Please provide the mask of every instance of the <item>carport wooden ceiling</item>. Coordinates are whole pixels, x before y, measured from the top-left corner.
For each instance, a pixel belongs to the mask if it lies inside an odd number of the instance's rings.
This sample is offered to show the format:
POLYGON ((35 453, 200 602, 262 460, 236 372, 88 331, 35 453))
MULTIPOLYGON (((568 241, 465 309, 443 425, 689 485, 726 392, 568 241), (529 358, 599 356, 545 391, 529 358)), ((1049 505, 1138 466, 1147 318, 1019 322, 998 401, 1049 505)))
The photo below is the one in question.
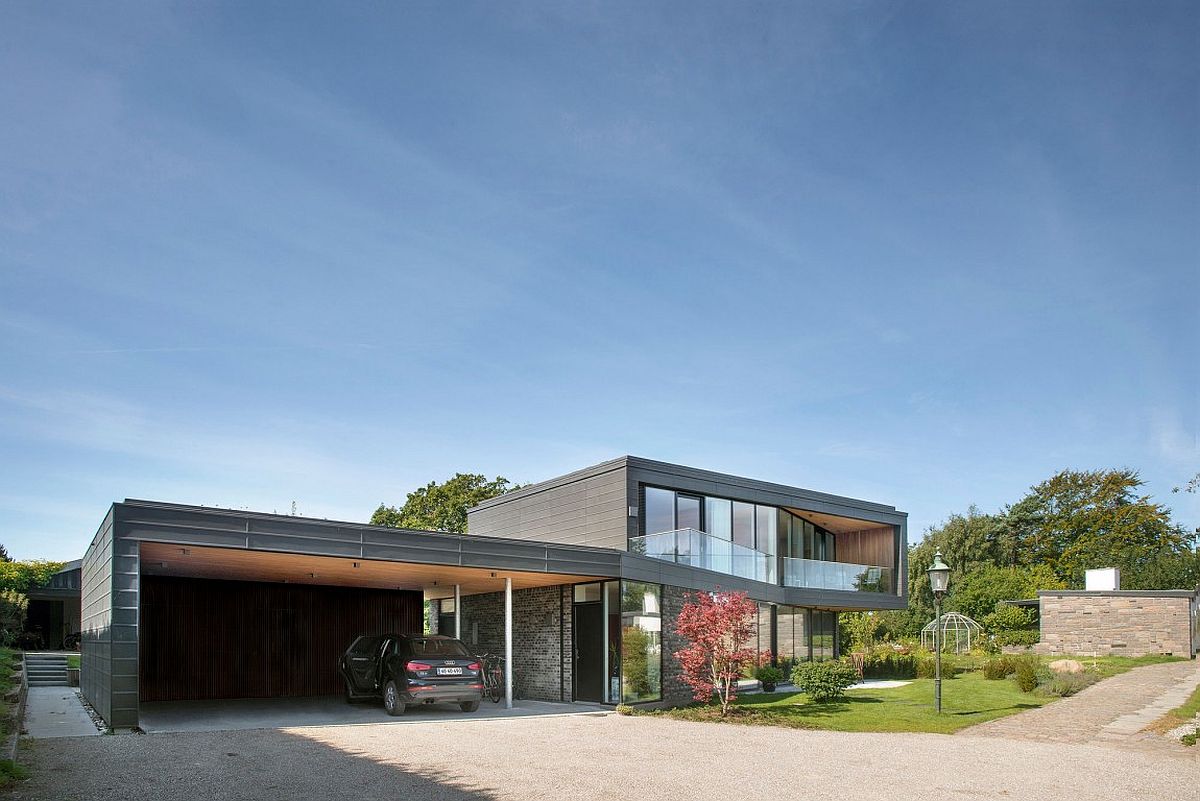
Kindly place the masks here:
POLYGON ((503 591, 505 577, 511 578, 514 589, 598 581, 599 577, 564 574, 494 570, 482 568, 435 565, 270 552, 239 549, 143 542, 141 546, 141 572, 149 575, 231 580, 342 586, 352 586, 423 591, 426 598, 452 597, 456 583, 464 595, 503 591))

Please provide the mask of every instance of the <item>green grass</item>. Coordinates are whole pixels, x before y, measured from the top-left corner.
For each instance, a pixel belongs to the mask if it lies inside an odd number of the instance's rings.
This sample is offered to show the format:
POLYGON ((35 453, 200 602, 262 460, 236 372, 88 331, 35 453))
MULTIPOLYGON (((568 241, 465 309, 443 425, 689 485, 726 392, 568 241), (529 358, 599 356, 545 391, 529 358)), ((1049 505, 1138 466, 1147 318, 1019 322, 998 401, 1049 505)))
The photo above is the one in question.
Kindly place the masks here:
MULTIPOLYGON (((858 732, 922 732, 951 733, 966 727, 1043 705, 1054 699, 1021 692, 1012 680, 985 680, 980 673, 966 673, 943 682, 943 711, 940 716, 934 711, 932 679, 917 679, 902 687, 887 689, 861 689, 848 691, 844 700, 823 704, 811 703, 802 692, 741 696, 726 721, 735 723, 858 732)), ((720 720, 719 707, 708 705, 640 713, 686 720, 720 720)))
MULTIPOLYGON (((939 716, 934 709, 934 683, 932 679, 915 679, 905 686, 887 689, 853 689, 848 691, 844 700, 818 705, 799 692, 747 695, 738 698, 729 716, 721 719, 717 705, 696 705, 675 709, 633 712, 641 714, 697 721, 723 721, 741 724, 857 732, 915 732, 952 733, 969 726, 1039 707, 1057 700, 1054 696, 1022 692, 1012 679, 988 680, 979 671, 969 671, 943 682, 943 711, 939 716)), ((1141 666, 1181 660, 1181 657, 1148 656, 1144 657, 1073 657, 1104 679, 1141 666)), ((1045 657, 1041 661, 1048 662, 1063 657, 1045 657)), ((1199 705, 1200 698, 1192 697, 1199 705)))
POLYGON ((28 770, 22 766, 10 760, 0 760, 0 789, 11 787, 17 781, 27 778, 29 774, 28 770))
POLYGON ((68 668, 80 669, 80 658, 81 658, 79 654, 67 654, 67 664, 68 668))
POLYGON ((1043 657, 1043 662, 1047 663, 1062 658, 1072 658, 1083 664, 1086 668, 1095 670, 1102 680, 1128 671, 1137 667, 1180 661, 1184 661, 1185 657, 1160 655, 1147 655, 1138 657, 1111 656, 1095 657, 1082 656, 1066 657, 1055 656, 1049 657, 1043 657))

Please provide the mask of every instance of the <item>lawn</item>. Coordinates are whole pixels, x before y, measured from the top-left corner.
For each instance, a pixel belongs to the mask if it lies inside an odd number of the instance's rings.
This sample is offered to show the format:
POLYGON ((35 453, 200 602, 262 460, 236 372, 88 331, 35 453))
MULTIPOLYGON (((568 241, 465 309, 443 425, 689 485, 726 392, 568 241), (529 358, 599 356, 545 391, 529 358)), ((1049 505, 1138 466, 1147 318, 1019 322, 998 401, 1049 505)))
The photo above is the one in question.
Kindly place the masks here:
POLYGON ((79 654, 67 654, 67 664, 68 668, 79 669, 80 665, 80 658, 81 658, 79 654))
MULTIPOLYGON (((943 682, 943 713, 939 716, 933 708, 934 683, 932 679, 917 679, 902 687, 887 689, 860 689, 847 691, 845 700, 815 705, 801 692, 748 695, 740 697, 726 721, 736 723, 844 731, 951 733, 968 726, 1043 705, 1053 699, 1021 692, 1012 680, 985 680, 980 673, 966 673, 943 682)), ((719 706, 691 706, 683 708, 642 713, 687 720, 719 720, 719 706)))
MULTIPOLYGON (((969 671, 943 682, 943 712, 938 716, 933 706, 934 684, 933 679, 915 679, 905 686, 887 689, 866 688, 849 690, 844 700, 825 704, 814 704, 801 692, 742 695, 725 721, 732 723, 857 732, 917 732, 952 733, 969 726, 1041 706, 1056 700, 1055 696, 1021 692, 1012 679, 988 680, 978 671, 969 671)), ((1179 657, 1133 657, 1077 658, 1104 679, 1143 665, 1177 661, 1179 657)), ((722 720, 716 705, 694 705, 688 707, 635 713, 698 721, 722 720)))

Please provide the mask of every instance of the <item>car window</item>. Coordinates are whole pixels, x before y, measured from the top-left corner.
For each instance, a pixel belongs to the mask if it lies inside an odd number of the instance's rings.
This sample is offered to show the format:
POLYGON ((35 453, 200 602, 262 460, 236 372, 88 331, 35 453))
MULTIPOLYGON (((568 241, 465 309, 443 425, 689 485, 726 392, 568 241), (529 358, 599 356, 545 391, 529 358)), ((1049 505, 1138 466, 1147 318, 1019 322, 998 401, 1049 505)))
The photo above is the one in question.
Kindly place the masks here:
POLYGON ((352 656, 373 656, 382 638, 378 636, 359 636, 350 647, 349 651, 352 656))
POLYGON ((459 640, 438 638, 415 638, 410 641, 413 657, 466 657, 471 655, 459 640))

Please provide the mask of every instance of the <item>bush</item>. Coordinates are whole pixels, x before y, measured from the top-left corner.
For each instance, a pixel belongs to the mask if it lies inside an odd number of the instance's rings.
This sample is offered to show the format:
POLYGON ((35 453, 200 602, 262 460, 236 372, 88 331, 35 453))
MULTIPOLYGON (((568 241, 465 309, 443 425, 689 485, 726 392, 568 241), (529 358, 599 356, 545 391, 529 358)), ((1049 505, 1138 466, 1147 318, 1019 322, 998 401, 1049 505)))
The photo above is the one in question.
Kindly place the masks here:
POLYGON ((1042 678, 1037 688, 1042 694, 1063 697, 1071 696, 1097 681, 1099 677, 1094 673, 1086 671, 1078 673, 1057 673, 1051 672, 1050 676, 1042 678))
POLYGON ((864 677, 873 678, 916 678, 916 658, 913 654, 890 651, 878 651, 867 654, 864 660, 863 671, 864 677))
POLYGON ((784 680, 784 674, 782 670, 777 667, 770 665, 765 665, 758 668, 755 672, 755 678, 762 683, 764 689, 769 691, 784 680))
POLYGON ((984 663, 982 671, 985 678, 991 680, 998 680, 1003 679, 1013 674, 1016 670, 1016 660, 1010 656, 999 656, 988 660, 984 663))
POLYGON ((8 646, 17 644, 23 632, 28 606, 28 598, 19 592, 10 589, 0 590, 0 644, 8 646))
POLYGON ((980 622, 988 633, 995 634, 1005 631, 1030 629, 1034 622, 1034 615, 1032 611, 1021 607, 1010 605, 1000 605, 994 612, 984 615, 980 622))
POLYGON ((1039 662, 1035 659, 1022 658, 1017 660, 1014 671, 1014 675, 1017 685, 1022 692, 1032 692, 1039 685, 1039 678, 1038 674, 1039 662))
POLYGON ((994 637, 996 645, 1001 646, 1031 646, 1037 644, 1040 640, 1040 632, 1036 629, 1020 629, 1014 630, 999 631, 994 637))
MULTIPOLYGON (((935 678, 936 670, 936 659, 933 653, 921 653, 916 658, 916 678, 935 678)), ((955 654, 942 653, 941 672, 942 678, 953 678, 960 669, 959 659, 955 654)))
POLYGON ((844 690, 858 682, 858 674, 853 665, 840 661, 827 661, 823 662, 807 662, 796 665, 792 672, 792 682, 806 693, 813 702, 824 703, 843 697, 844 690))
POLYGON ((635 710, 632 706, 627 705, 623 704, 618 704, 615 708, 616 713, 620 715, 630 715, 634 714, 635 710))

